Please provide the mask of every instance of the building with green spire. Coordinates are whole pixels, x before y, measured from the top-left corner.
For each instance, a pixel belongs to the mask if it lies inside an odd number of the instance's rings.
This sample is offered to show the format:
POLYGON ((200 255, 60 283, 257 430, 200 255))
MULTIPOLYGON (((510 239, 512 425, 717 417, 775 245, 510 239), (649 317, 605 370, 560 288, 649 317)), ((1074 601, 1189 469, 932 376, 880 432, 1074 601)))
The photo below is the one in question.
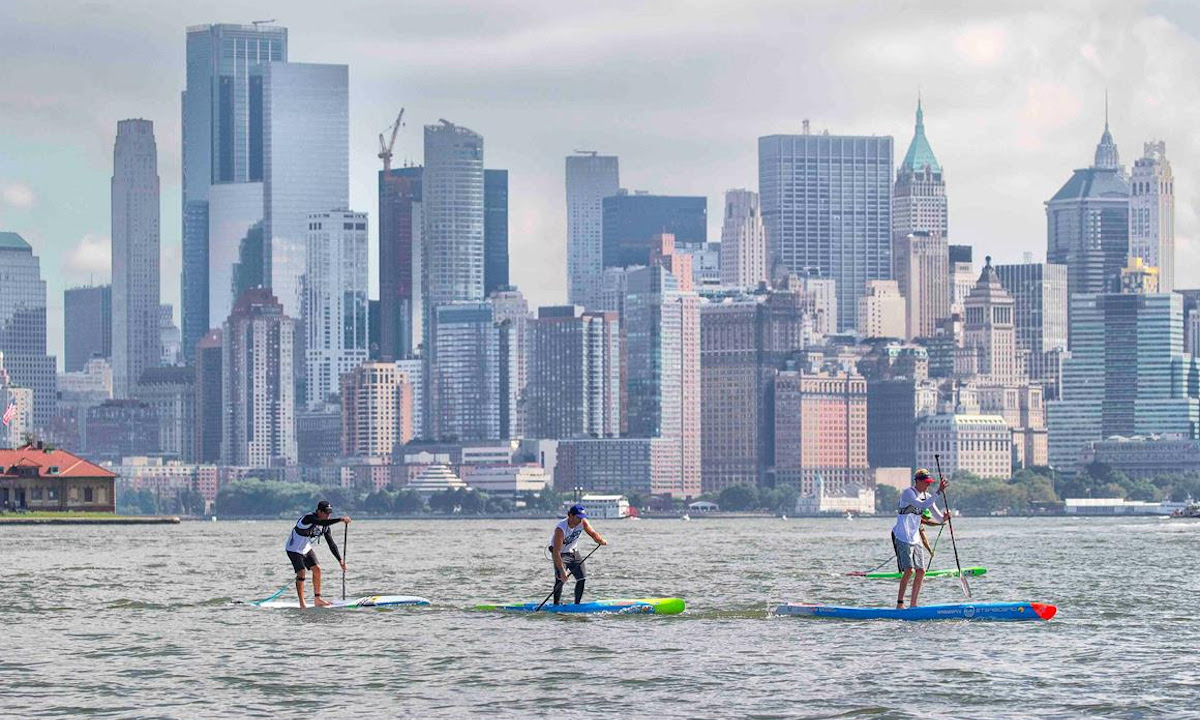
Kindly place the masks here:
POLYGON ((924 232, 944 238, 948 238, 948 215, 943 172, 925 134, 922 102, 918 97, 914 136, 898 169, 893 194, 893 237, 905 237, 914 233, 924 232))
POLYGON ((897 171, 893 194, 893 275, 905 300, 906 308, 905 338, 932 337, 941 323, 951 312, 952 289, 947 232, 947 202, 942 170, 925 135, 922 104, 918 97, 914 137, 897 171))

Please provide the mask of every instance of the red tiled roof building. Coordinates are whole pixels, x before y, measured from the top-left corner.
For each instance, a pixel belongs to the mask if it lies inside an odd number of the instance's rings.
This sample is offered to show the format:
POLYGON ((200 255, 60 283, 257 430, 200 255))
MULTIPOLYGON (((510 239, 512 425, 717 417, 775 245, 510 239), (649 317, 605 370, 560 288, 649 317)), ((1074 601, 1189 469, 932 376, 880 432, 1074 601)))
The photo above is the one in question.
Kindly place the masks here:
POLYGON ((0 508, 7 510, 25 509, 30 510, 61 511, 115 512, 115 474, 66 451, 27 445, 16 449, 0 449, 0 508))

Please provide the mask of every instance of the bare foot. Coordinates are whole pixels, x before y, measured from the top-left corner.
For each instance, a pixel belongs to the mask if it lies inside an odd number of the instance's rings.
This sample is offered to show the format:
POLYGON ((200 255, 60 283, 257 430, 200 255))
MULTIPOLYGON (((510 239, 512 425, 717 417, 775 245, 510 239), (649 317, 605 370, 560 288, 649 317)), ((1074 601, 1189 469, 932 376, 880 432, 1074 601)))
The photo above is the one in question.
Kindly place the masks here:
POLYGON ((327 607, 333 604, 319 597, 314 599, 314 605, 318 607, 327 607))

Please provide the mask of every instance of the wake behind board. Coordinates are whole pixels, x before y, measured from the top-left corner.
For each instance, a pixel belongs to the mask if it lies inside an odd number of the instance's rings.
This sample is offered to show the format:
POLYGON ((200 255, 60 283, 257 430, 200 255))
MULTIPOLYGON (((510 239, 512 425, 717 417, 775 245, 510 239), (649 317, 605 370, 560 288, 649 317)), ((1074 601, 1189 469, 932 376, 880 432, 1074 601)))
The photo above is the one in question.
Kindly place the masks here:
MULTIPOLYGON (((902 577, 902 574, 898 572, 852 572, 847 574, 848 576, 861 577, 872 579, 898 579, 902 577)), ((925 578, 948 577, 959 577, 959 571, 955 569, 928 570, 925 574, 925 578)), ((961 572, 962 576, 980 576, 987 573, 987 568, 979 566, 963 568, 961 572)))
POLYGON ((959 620, 986 621, 1048 621, 1056 615, 1057 607, 1050 604, 1034 602, 1003 602, 999 603, 975 603, 932 605, 904 609, 869 607, 849 607, 817 604, 787 603, 775 607, 771 614, 808 617, 822 619, 869 620, 885 619, 911 621, 959 620))
MULTIPOLYGON (((376 595, 332 601, 330 606, 316 608, 326 610, 368 608, 392 608, 412 606, 427 606, 431 604, 429 600, 415 596, 391 595, 376 595)), ((281 608, 299 609, 298 599, 293 596, 273 598, 250 603, 259 607, 276 609, 281 608)), ((309 608, 316 607, 308 603, 309 608)))
POLYGON ((475 605, 475 610, 533 613, 588 614, 616 613, 672 615, 682 613, 686 605, 681 598, 643 598, 641 599, 622 599, 606 600, 577 604, 564 604, 554 605, 546 602, 538 611, 538 603, 488 604, 475 605))

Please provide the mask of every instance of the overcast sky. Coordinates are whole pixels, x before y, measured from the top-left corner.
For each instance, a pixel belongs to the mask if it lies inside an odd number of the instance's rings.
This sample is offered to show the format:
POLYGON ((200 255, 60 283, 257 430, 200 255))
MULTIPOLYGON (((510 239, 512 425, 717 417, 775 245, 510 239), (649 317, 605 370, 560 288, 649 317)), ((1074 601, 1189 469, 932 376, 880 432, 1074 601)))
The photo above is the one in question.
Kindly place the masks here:
MULTIPOLYGON (((1078 167, 1089 165, 1104 123, 1104 92, 1109 91, 1111 128, 1126 167, 1141 154, 1144 141, 1163 138, 1177 179, 1177 286, 1196 287, 1200 263, 1196 256, 1200 97, 1200 14, 1188 0, 945 2, 766 0, 729 2, 644 0, 573 3, 510 0, 214 2, 3 0, 0 4, 0 230, 18 231, 35 247, 48 285, 51 353, 62 355, 62 291, 66 286, 109 281, 109 187, 116 122, 140 116, 155 121, 162 189, 163 300, 178 305, 180 257, 180 93, 184 85, 184 37, 188 25, 274 18, 289 29, 289 60, 350 65, 351 205, 376 219, 377 136, 403 105, 407 124, 397 141, 396 162, 421 159, 421 125, 444 117, 484 135, 486 166, 510 169, 511 277, 535 305, 565 301, 565 223, 564 156, 579 148, 619 155, 622 186, 667 194, 707 195, 711 240, 718 240, 722 193, 733 186, 757 189, 757 136, 798 131, 807 117, 816 133, 893 135, 898 160, 911 140, 917 91, 924 97, 928 138, 946 173, 951 242, 975 246, 977 260, 1018 261, 1026 250, 1042 260, 1046 248, 1044 203, 1078 167)), ((378 284, 372 247, 372 295, 378 284)))

